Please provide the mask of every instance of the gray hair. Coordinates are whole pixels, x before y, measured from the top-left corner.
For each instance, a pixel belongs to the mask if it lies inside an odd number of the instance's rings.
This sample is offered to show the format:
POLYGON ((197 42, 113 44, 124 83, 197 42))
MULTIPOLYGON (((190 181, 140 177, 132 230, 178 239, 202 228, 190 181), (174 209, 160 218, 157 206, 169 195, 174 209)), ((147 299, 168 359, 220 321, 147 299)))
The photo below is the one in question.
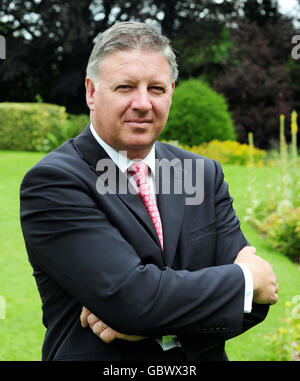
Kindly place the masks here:
POLYGON ((170 67, 170 71, 171 81, 176 81, 178 76, 178 71, 175 53, 173 51, 170 44, 170 40, 166 36, 162 35, 158 29, 148 24, 139 22, 121 22, 115 24, 111 27, 103 32, 97 41, 90 55, 86 71, 86 76, 91 78, 92 80, 96 80, 99 76, 99 68, 100 64, 105 57, 107 55, 118 50, 152 50, 161 52, 165 56, 169 63, 170 67))

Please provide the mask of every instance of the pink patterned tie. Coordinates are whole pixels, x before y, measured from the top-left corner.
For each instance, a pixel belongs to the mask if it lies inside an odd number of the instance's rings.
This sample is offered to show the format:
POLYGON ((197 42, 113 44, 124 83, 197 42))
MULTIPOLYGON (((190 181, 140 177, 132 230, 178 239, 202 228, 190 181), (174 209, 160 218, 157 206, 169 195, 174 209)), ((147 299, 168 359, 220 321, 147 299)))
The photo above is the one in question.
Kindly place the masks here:
POLYGON ((136 183, 138 191, 138 193, 145 205, 153 223, 160 241, 163 250, 163 239, 162 226, 159 212, 153 195, 150 188, 147 180, 148 172, 148 166, 143 162, 138 163, 134 164, 130 167, 128 171, 133 174, 132 176, 136 183))

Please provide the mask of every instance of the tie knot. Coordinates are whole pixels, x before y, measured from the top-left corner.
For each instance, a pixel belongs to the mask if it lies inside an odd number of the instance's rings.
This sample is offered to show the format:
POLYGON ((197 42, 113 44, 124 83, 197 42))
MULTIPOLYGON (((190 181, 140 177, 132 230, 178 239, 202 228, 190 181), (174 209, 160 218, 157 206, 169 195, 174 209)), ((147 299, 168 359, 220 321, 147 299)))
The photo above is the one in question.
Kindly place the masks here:
POLYGON ((135 163, 130 166, 129 171, 132 175, 137 184, 137 186, 147 183, 148 169, 148 165, 143 162, 138 162, 140 163, 135 163))

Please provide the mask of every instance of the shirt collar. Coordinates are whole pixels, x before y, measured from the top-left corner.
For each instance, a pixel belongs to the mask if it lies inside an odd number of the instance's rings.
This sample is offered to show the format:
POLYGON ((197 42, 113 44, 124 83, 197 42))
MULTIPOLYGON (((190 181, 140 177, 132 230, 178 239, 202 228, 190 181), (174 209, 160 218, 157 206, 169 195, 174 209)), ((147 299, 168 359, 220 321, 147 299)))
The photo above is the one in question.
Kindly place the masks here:
MULTIPOLYGON (((127 171, 128 169, 135 161, 128 159, 125 155, 121 154, 109 145, 102 140, 95 130, 91 121, 90 126, 90 130, 94 137, 97 141, 110 157, 113 161, 123 173, 127 171)), ((151 149, 151 150, 147 156, 142 160, 140 160, 147 164, 150 169, 153 176, 155 176, 155 145, 154 143, 151 149)))

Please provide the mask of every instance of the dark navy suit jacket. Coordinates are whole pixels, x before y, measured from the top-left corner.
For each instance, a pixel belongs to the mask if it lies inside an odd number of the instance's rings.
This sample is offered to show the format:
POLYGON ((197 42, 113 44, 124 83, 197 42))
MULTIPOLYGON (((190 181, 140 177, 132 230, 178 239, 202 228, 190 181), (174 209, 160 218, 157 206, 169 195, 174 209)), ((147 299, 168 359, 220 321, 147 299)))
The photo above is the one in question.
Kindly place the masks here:
MULTIPOLYGON (((156 158, 178 164, 171 171, 171 188, 169 194, 163 194, 161 188, 157 200, 163 226, 164 248, 162 252, 153 224, 143 203, 137 194, 127 193, 100 194, 97 185, 103 178, 96 166, 100 159, 109 159, 106 153, 94 138, 88 126, 79 136, 66 142, 59 148, 47 155, 26 174, 21 185, 21 224, 28 254, 42 302, 43 322, 47 329, 42 352, 42 360, 148 360, 163 359, 165 354, 154 338, 176 333, 189 360, 225 360, 224 342, 265 319, 269 306, 253 304, 252 314, 244 314, 244 277, 241 268, 233 263, 237 254, 248 243, 240 230, 240 224, 233 208, 221 167, 216 161, 207 159, 164 143, 156 142, 156 158), (82 306, 86 307, 107 324, 119 332, 142 335, 148 338, 137 342, 118 340, 106 345, 88 328, 82 329, 79 318, 82 306), (193 164, 202 159, 204 163, 203 181, 204 199, 197 205, 186 204, 187 193, 178 194, 173 189, 179 180, 184 182, 185 164, 186 159, 193 164)), ((164 167, 159 166, 157 176, 163 177, 164 167)), ((192 170, 194 184, 199 173, 192 170)), ((117 182, 123 178, 116 168, 117 182)))

